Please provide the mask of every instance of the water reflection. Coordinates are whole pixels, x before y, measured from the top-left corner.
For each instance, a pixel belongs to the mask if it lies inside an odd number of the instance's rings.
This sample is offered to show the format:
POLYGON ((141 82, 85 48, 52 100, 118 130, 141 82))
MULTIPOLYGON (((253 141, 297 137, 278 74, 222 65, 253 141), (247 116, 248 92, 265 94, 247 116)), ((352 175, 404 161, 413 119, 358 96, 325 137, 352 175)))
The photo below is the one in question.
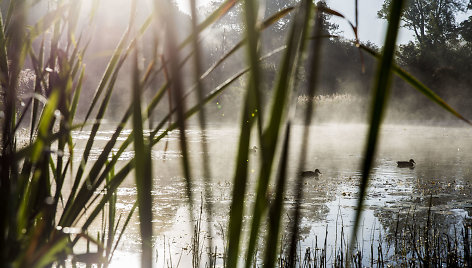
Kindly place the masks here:
MULTIPOLYGON (((472 133, 469 129, 390 125, 382 127, 380 144, 373 170, 364 213, 362 232, 358 234, 363 243, 372 243, 373 233, 381 231, 387 235, 395 230, 394 224, 403 217, 415 215, 417 221, 426 221, 431 196, 431 211, 437 224, 445 226, 460 222, 469 215, 470 209, 472 173, 471 169, 472 153, 472 133), (397 168, 396 161, 414 159, 417 166, 413 169, 397 168)), ((304 188, 303 215, 301 232, 302 246, 311 247, 324 240, 327 234, 329 247, 334 247, 341 232, 350 233, 356 206, 362 156, 367 127, 363 125, 333 125, 313 126, 305 168, 312 169, 319 168, 323 174, 318 180, 307 179, 304 188)), ((157 267, 162 267, 166 259, 171 258, 175 265, 180 258, 180 263, 190 263, 191 222, 188 216, 189 207, 185 195, 185 184, 180 166, 181 154, 178 144, 178 130, 170 133, 164 140, 168 145, 163 142, 155 146, 152 151, 154 180, 153 189, 154 227, 157 267)), ((212 176, 209 186, 212 190, 213 218, 213 242, 221 252, 224 246, 223 231, 226 227, 231 197, 235 158, 239 130, 234 128, 221 128, 211 127, 203 132, 208 142, 212 176)), ((195 212, 199 206, 203 191, 201 139, 201 131, 192 130, 187 133, 194 186, 195 212)), ((291 144, 288 191, 285 199, 286 221, 290 221, 290 214, 294 204, 293 189, 298 163, 298 152, 302 127, 295 125, 291 144)), ((135 215, 125 235, 114 263, 118 267, 122 260, 139 259, 139 232, 138 219, 135 215)), ((133 175, 118 190, 118 213, 128 214, 136 198, 133 175)), ((107 139, 113 134, 109 130, 98 133, 95 146, 91 153, 91 160, 96 159, 107 139)), ((250 189, 255 186, 259 154, 251 154, 249 161, 250 167, 250 189)), ((84 150, 88 132, 77 132, 73 134, 77 144, 74 152, 77 156, 84 150)), ((118 167, 135 156, 130 148, 120 159, 118 167)), ((247 196, 246 213, 252 209, 253 196, 247 196)), ((120 136, 119 141, 124 141, 130 133, 129 129, 120 136)))

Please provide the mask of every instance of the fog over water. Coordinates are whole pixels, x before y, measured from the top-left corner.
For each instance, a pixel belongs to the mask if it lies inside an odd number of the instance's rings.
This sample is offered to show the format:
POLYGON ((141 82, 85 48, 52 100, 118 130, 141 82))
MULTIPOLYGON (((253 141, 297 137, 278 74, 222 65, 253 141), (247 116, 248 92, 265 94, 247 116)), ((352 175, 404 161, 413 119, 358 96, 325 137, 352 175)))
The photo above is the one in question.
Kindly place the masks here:
MULTIPOLYGON (((449 227, 460 223, 469 216, 472 181, 472 152, 468 149, 472 144, 472 132, 467 128, 461 128, 402 125, 383 125, 379 147, 372 171, 360 236, 365 246, 369 248, 374 237, 391 232, 396 219, 415 214, 418 222, 425 221, 430 199, 432 196, 432 212, 437 224, 449 227), (397 168, 396 161, 414 159, 417 164, 414 169, 397 168)), ((319 179, 306 179, 302 206, 301 247, 313 247, 316 240, 321 244, 328 230, 328 247, 339 246, 342 226, 345 237, 349 236, 357 203, 357 195, 367 126, 362 124, 322 124, 312 126, 308 154, 305 166, 308 170, 320 169, 323 174, 319 179)), ((162 264, 172 258, 174 266, 181 257, 181 264, 191 263, 190 243, 192 239, 191 234, 184 179, 181 169, 181 154, 178 144, 178 131, 173 131, 164 139, 169 143, 166 151, 164 141, 153 148, 153 213, 154 243, 157 263, 162 264)), ((210 185, 212 191, 213 219, 213 242, 221 253, 224 246, 223 231, 226 227, 231 199, 232 184, 239 129, 232 127, 210 127, 204 133, 208 143, 212 175, 210 185)), ((187 132, 194 187, 195 212, 199 211, 203 190, 201 162, 203 154, 201 150, 201 131, 191 129, 187 132)), ((113 267, 120 267, 128 261, 137 262, 139 258, 139 221, 136 214, 124 235, 123 242, 113 262, 113 267)), ((284 204, 284 221, 289 220, 294 203, 293 190, 299 158, 300 138, 302 126, 296 125, 293 130, 290 153, 288 189, 284 204)), ((128 214, 136 198, 135 177, 131 174, 118 191, 118 213, 128 214)), ((255 187, 256 171, 259 154, 252 154, 249 159, 250 187, 255 187)), ((82 152, 88 132, 77 132, 74 136, 77 141, 75 155, 82 152)), ((94 150, 100 151, 101 144, 111 132, 103 131, 98 134, 94 150)), ((123 156, 117 167, 134 156, 130 149, 123 156)), ((252 196, 248 196, 245 213, 252 211, 252 196)), ((97 223, 90 231, 99 230, 101 225, 97 223)), ((122 134, 123 139, 129 134, 129 130, 122 134)), ((206 224, 202 233, 206 237, 206 224)), ((203 222, 206 215, 203 209, 203 222)), ((254 138, 253 144, 258 145, 254 138)))

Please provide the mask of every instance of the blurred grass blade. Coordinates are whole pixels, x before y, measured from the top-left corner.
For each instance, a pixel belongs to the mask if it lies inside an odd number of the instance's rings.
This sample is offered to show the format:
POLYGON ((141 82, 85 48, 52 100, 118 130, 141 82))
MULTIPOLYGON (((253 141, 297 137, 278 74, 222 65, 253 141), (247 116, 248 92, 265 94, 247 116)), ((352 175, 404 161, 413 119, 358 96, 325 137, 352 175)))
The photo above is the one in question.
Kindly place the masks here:
MULTIPOLYGON (((259 135, 262 135, 263 119, 264 112, 261 103, 261 89, 262 73, 259 64, 259 44, 260 32, 258 31, 259 27, 260 19, 258 16, 261 16, 263 12, 259 12, 259 6, 260 4, 258 0, 244 0, 243 5, 245 32, 245 38, 247 39, 246 60, 251 69, 248 83, 253 83, 249 87, 251 90, 252 98, 254 98, 255 107, 249 107, 253 110, 251 112, 257 119, 257 127, 259 135)), ((264 144, 261 144, 261 150, 264 151, 264 144)))
MULTIPOLYGON (((199 45, 198 38, 197 19, 196 0, 189 0, 191 9, 192 33, 193 38, 192 42, 194 54, 194 79, 196 83, 196 88, 198 97, 199 111, 199 122, 201 134, 200 136, 201 140, 202 160, 203 178, 205 202, 204 202, 207 215, 207 231, 210 235, 213 234, 212 228, 213 216, 212 206, 211 180, 210 157, 208 150, 208 143, 205 132, 206 124, 206 119, 204 101, 205 88, 203 83, 200 78, 202 71, 201 49, 199 45)), ((194 256, 194 266, 200 266, 200 258, 194 256)), ((209 248, 213 249, 213 240, 209 239, 209 248)))
POLYGON ((243 111, 243 115, 240 128, 241 130, 239 141, 238 151, 236 161, 236 169, 233 184, 232 199, 228 229, 228 246, 227 267, 231 268, 237 266, 238 258, 239 246, 241 238, 242 221, 244 204, 244 198, 246 190, 247 182, 248 158, 250 139, 250 132, 255 119, 251 116, 251 112, 255 108, 254 98, 251 97, 252 88, 249 88, 246 95, 243 111))
POLYGON ((49 97, 47 105, 46 105, 40 120, 38 127, 38 139, 36 140, 36 144, 33 148, 32 154, 31 155, 31 159, 32 163, 36 163, 38 161, 41 154, 43 150, 43 146, 48 143, 48 137, 50 137, 49 130, 51 126, 54 119, 54 113, 57 107, 59 100, 59 91, 54 91, 49 97))
POLYGON ((30 156, 30 162, 32 166, 36 166, 40 161, 42 156, 43 167, 46 169, 37 168, 37 171, 33 173, 30 184, 29 182, 26 187, 20 187, 25 191, 19 194, 22 197, 19 204, 16 217, 17 219, 17 226, 14 227, 21 233, 21 230, 25 229, 33 211, 33 206, 35 205, 37 193, 40 187, 44 187, 46 185, 38 185, 38 182, 45 176, 49 175, 48 163, 49 157, 45 157, 44 151, 47 150, 49 144, 46 139, 49 135, 49 130, 53 122, 54 116, 54 112, 57 106, 59 93, 56 91, 51 95, 42 115, 39 125, 38 137, 32 146, 32 150, 30 156))
POLYGON ((75 88, 71 105, 70 104, 70 109, 69 124, 72 125, 77 109, 79 98, 81 93, 83 80, 85 71, 85 68, 82 68, 81 74, 80 74, 77 85, 75 88))
MULTIPOLYGON (((301 203, 303 199, 303 190, 304 180, 302 176, 297 176, 295 184, 295 205, 293 219, 290 225, 290 235, 288 255, 288 266, 293 268, 296 264, 295 261, 295 257, 299 235, 299 226, 301 218, 301 203)), ((314 98, 317 89, 320 69, 321 58, 322 38, 315 38, 310 44, 308 59, 308 68, 307 89, 309 98, 314 98)), ((308 148, 310 148, 310 132, 313 114, 313 103, 310 101, 304 112, 303 131, 300 138, 301 142, 300 144, 298 165, 297 170, 297 174, 303 170, 306 162, 308 148)), ((317 2, 314 24, 312 30, 314 36, 319 36, 323 31, 324 22, 321 9, 324 5, 320 2, 317 2)), ((295 113, 295 108, 290 115, 293 117, 295 113)))
POLYGON ((256 198, 252 214, 252 222, 246 258, 246 268, 250 267, 253 260, 253 255, 258 243, 259 229, 260 223, 266 212, 267 207, 266 202, 267 191, 269 183, 280 130, 285 113, 289 109, 285 109, 290 98, 290 94, 293 88, 293 77, 295 77, 298 56, 303 52, 305 42, 304 38, 307 32, 311 3, 310 1, 303 1, 297 10, 287 41, 287 48, 279 66, 278 78, 273 93, 273 100, 269 123, 262 135, 261 143, 262 147, 262 164, 257 183, 256 198))
MULTIPOLYGON (((41 42, 40 49, 38 57, 38 59, 35 57, 33 52, 29 53, 31 54, 32 61, 36 75, 35 80, 35 85, 34 90, 35 94, 40 94, 41 92, 41 85, 43 78, 42 73, 44 57, 44 37, 41 42)), ((30 131, 30 142, 34 141, 33 140, 33 136, 35 131, 36 121, 38 117, 39 101, 35 98, 33 98, 33 104, 31 120, 30 131)))
POLYGON ((193 222, 194 218, 193 211, 192 180, 189 156, 186 133, 185 110, 186 111, 183 91, 184 83, 183 77, 181 70, 179 54, 179 50, 176 44, 177 37, 173 22, 175 20, 173 15, 175 7, 171 7, 167 1, 164 0, 160 1, 156 1, 154 5, 154 9, 160 20, 155 22, 165 26, 164 30, 166 35, 165 44, 165 52, 168 56, 169 60, 171 83, 170 83, 173 102, 173 105, 176 109, 176 121, 179 132, 179 143, 182 155, 182 168, 186 186, 186 193, 189 205, 190 227, 193 234, 193 222), (162 11, 166 9, 166 13, 162 11))
POLYGON ((134 51, 133 82, 133 124, 134 138, 135 160, 134 158, 136 180, 138 199, 141 241, 142 248, 141 267, 152 268, 152 198, 151 194, 152 184, 152 167, 151 154, 149 144, 145 144, 143 132, 143 125, 140 95, 141 90, 140 86, 137 49, 134 51))
POLYGON ((244 11, 244 22, 246 29, 245 34, 247 41, 247 53, 246 57, 250 70, 248 85, 243 107, 239 145, 236 162, 236 169, 234 177, 230 215, 228 227, 227 262, 227 267, 231 268, 237 267, 241 237, 242 222, 244 211, 244 202, 248 177, 247 173, 248 169, 249 148, 251 135, 252 124, 258 119, 259 133, 262 133, 262 112, 260 102, 259 82, 260 76, 258 50, 259 35, 256 29, 258 21, 258 16, 259 1, 253 1, 245 0, 243 5, 244 11))
MULTIPOLYGON (((356 234, 359 226, 363 208, 365 196, 367 191, 369 179, 369 175, 374 159, 379 131, 384 110, 387 102, 391 77, 391 71, 394 61, 394 55, 396 42, 401 19, 402 9, 405 1, 401 0, 392 0, 390 7, 389 21, 382 56, 379 63, 374 88, 374 95, 372 108, 370 116, 370 124, 362 167, 362 176, 359 188, 359 193, 355 219, 352 231, 350 244, 347 256, 351 256, 354 247, 356 243, 356 234)), ((347 266, 349 266, 350 257, 346 258, 347 266)))
POLYGON ((266 234, 266 242, 264 263, 264 267, 270 268, 275 266, 275 263, 277 259, 277 252, 280 234, 280 225, 282 216, 284 195, 287 178, 288 154, 291 128, 291 124, 289 121, 286 126, 284 140, 278 172, 276 184, 275 196, 270 206, 268 230, 266 234))
MULTIPOLYGON (((403 69, 397 65, 393 63, 392 68, 393 72, 413 87, 433 101, 456 117, 470 125, 472 125, 472 122, 470 121, 460 114, 449 105, 440 97, 433 91, 413 76, 403 69)), ((375 58, 379 59, 382 57, 373 50, 365 45, 359 44, 360 48, 375 57, 375 58)))
MULTIPOLYGON (((117 202, 117 195, 116 191, 113 191, 109 200, 108 205, 108 226, 106 242, 106 257, 108 261, 110 255, 115 235, 115 220, 117 208, 116 206, 117 202)), ((114 177, 114 168, 113 168, 108 175, 106 179, 106 183, 108 184, 110 183, 110 179, 114 177)), ((108 191, 111 189, 104 188, 108 191)), ((119 225, 119 219, 118 221, 117 225, 118 223, 119 225)))

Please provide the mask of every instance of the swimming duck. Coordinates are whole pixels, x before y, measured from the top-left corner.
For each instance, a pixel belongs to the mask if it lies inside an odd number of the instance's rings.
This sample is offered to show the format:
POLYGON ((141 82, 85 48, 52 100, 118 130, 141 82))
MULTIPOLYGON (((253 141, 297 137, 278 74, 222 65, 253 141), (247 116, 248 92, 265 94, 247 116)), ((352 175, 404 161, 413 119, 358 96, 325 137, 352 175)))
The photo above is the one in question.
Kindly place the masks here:
POLYGON ((318 170, 320 169, 315 169, 315 171, 304 171, 300 172, 300 176, 304 178, 309 178, 307 177, 318 179, 321 174, 323 174, 318 170))
POLYGON ((416 163, 415 162, 413 159, 408 160, 410 161, 397 161, 397 166, 401 168, 406 168, 406 167, 410 168, 414 168, 416 163))
POLYGON ((257 148, 257 146, 253 146, 253 148, 250 148, 249 151, 251 153, 257 153, 258 146, 257 148))

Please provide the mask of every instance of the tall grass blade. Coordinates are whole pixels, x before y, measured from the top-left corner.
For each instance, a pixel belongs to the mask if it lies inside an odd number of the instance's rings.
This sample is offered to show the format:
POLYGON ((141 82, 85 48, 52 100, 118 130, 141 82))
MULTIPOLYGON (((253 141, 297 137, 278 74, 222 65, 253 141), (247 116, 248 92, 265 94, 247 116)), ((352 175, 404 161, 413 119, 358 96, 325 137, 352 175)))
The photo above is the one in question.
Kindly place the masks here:
POLYGON ((256 119, 251 116, 255 106, 252 90, 255 90, 250 86, 246 95, 243 111, 242 110, 243 115, 240 128, 241 130, 239 141, 238 151, 236 161, 236 169, 233 184, 232 199, 228 229, 228 245, 227 251, 228 253, 226 263, 229 268, 237 266, 238 258, 239 246, 241 238, 242 221, 244 204, 244 199, 246 191, 247 181, 248 160, 248 156, 250 140, 250 134, 253 123, 256 119))
MULTIPOLYGON (((264 112, 261 105, 261 99, 260 86, 262 75, 259 64, 259 38, 260 34, 258 30, 260 21, 259 15, 263 15, 259 11, 259 1, 247 0, 243 1, 244 24, 246 28, 245 37, 247 40, 247 46, 246 55, 248 64, 251 68, 251 74, 248 83, 252 83, 252 96, 255 100, 255 106, 252 112, 257 118, 258 135, 262 135, 263 118, 264 112)), ((261 144, 261 150, 264 151, 264 144, 261 144)))
MULTIPOLYGON (((41 177, 49 175, 48 163, 49 159, 45 151, 49 144, 46 138, 50 135, 49 131, 54 119, 54 112, 57 106, 59 95, 58 91, 54 91, 51 95, 42 115, 38 128, 38 137, 33 145, 33 146, 30 156, 30 161, 32 166, 39 166, 33 176, 31 183, 26 184, 25 192, 20 193, 21 199, 18 210, 18 214, 15 216, 17 219, 17 226, 15 226, 20 234, 26 227, 31 217, 32 213, 34 213, 33 208, 37 203, 36 197, 40 187, 44 187, 44 185, 37 185, 41 177), (45 169, 41 169, 41 160, 45 166, 45 169)), ((40 203, 44 202, 44 199, 40 201, 40 203)))
MULTIPOLYGON (((116 208, 117 200, 117 194, 115 190, 112 194, 111 198, 109 199, 108 206, 108 226, 106 242, 106 256, 107 260, 109 260, 113 244, 113 241, 116 233, 115 232, 116 228, 115 227, 115 219, 117 207, 116 208)), ((114 170, 113 168, 107 177, 106 182, 108 184, 110 183, 110 179, 114 177, 114 170)), ((111 189, 104 188, 108 191, 111 189)), ((119 219, 118 222, 116 225, 120 224, 119 223, 119 219)))
MULTIPOLYGON (((378 66, 378 70, 374 87, 374 95, 370 119, 370 124, 367 142, 364 154, 364 158, 362 166, 362 176, 359 188, 359 193, 356 214, 348 254, 350 257, 356 243, 356 235, 363 209, 364 201, 368 186, 369 179, 369 175, 372 165, 374 159, 379 131, 384 110, 387 102, 391 77, 391 71, 393 64, 395 47, 403 6, 405 1, 401 0, 393 0, 391 3, 387 33, 381 59, 378 66)), ((350 258, 345 258, 349 267, 350 258)))
POLYGON ((276 184, 275 197, 270 205, 269 218, 268 231, 266 234, 266 244, 264 262, 264 267, 274 267, 277 259, 277 251, 280 234, 280 225, 282 217, 284 195, 287 179, 287 174, 288 156, 291 126, 290 120, 286 125, 284 141, 281 156, 279 168, 277 176, 276 184))
POLYGON ((252 213, 252 223, 246 258, 246 267, 249 268, 253 259, 254 252, 258 242, 257 241, 261 219, 264 218, 267 209, 266 200, 267 190, 271 175, 272 168, 280 130, 285 113, 289 109, 285 109, 289 99, 293 84, 292 83, 294 75, 296 71, 297 59, 304 47, 302 38, 308 26, 309 16, 309 12, 311 5, 309 1, 303 2, 294 18, 294 21, 287 40, 287 48, 281 62, 276 85, 275 84, 270 120, 267 127, 263 132, 261 141, 262 151, 262 164, 259 175, 257 185, 256 199, 252 213))
MULTIPOLYGON (((228 249, 227 267, 236 267, 238 262, 238 255, 241 236, 242 219, 247 181, 248 157, 248 149, 250 142, 251 128, 254 120, 258 120, 258 127, 259 133, 262 133, 262 126, 263 122, 259 86, 260 73, 258 61, 258 51, 259 35, 256 29, 258 21, 258 15, 259 1, 244 1, 244 21, 246 29, 247 49, 247 60, 251 69, 249 79, 248 88, 244 105, 243 111, 241 131, 237 160, 237 168, 235 173, 232 196, 233 198, 230 213, 230 219, 228 227, 228 249)), ((263 152, 265 147, 262 147, 263 152)))
POLYGON ((170 61, 169 67, 172 93, 173 105, 176 109, 176 121, 179 131, 179 143, 182 154, 182 169, 186 184, 186 193, 189 205, 189 213, 191 222, 190 227, 193 234, 193 222, 194 218, 193 211, 192 180, 189 157, 187 147, 186 129, 185 120, 185 106, 182 75, 180 66, 179 51, 176 42, 175 30, 172 23, 174 19, 172 15, 173 9, 164 1, 159 1, 159 3, 155 3, 154 8, 160 20, 161 25, 165 25, 165 32, 166 36, 165 45, 165 51, 170 61), (168 10, 164 13, 162 9, 168 10))
MULTIPOLYGON (((41 42, 38 58, 37 60, 33 53, 31 51, 31 56, 36 76, 35 81, 35 85, 34 90, 35 94, 40 94, 41 92, 41 84, 44 78, 43 77, 42 73, 44 57, 44 37, 41 42)), ((39 102, 37 98, 33 98, 33 104, 31 120, 30 131, 30 144, 33 140, 33 136, 35 131, 36 121, 38 117, 39 102)))
MULTIPOLYGON (((293 218, 290 228, 290 241, 288 261, 288 267, 295 267, 295 257, 299 233, 299 224, 301 216, 301 211, 300 209, 303 198, 303 190, 304 180, 302 176, 298 176, 295 185, 295 206, 293 218)), ((308 74, 307 89, 308 95, 312 98, 315 94, 317 89, 320 69, 321 56, 322 38, 316 38, 310 43, 308 62, 308 74)), ((300 138, 301 140, 297 174, 305 169, 305 163, 307 156, 307 149, 309 148, 310 127, 312 122, 313 112, 313 103, 310 101, 304 112, 304 127, 300 138)), ((311 34, 317 37, 321 35, 323 31, 322 4, 318 3, 316 7, 315 20, 315 24, 312 30, 314 32, 311 34)))
POLYGON ((151 194, 152 184, 152 167, 151 154, 149 144, 145 144, 143 132, 143 124, 141 106, 141 92, 139 76, 138 57, 138 53, 136 49, 134 52, 133 80, 133 121, 134 139, 135 159, 134 159, 139 211, 140 221, 140 231, 142 242, 142 247, 141 267, 152 268, 152 198, 151 194))
POLYGON ((77 85, 76 86, 74 91, 73 96, 72 102, 70 106, 69 119, 69 124, 72 125, 77 109, 79 98, 81 94, 83 80, 85 72, 85 68, 82 68, 81 74, 80 74, 77 85))
POLYGON ((14 128, 16 124, 16 101, 19 76, 26 54, 26 48, 29 44, 25 38, 26 10, 24 1, 11 1, 9 7, 14 7, 14 18, 11 17, 13 10, 9 10, 5 24, 3 22, 3 17, 0 17, 0 79, 2 94, 3 108, 1 112, 3 114, 2 141, 0 160, 0 215, 2 215, 0 222, 0 263, 9 263, 6 261, 12 257, 9 253, 14 247, 14 243, 16 234, 16 210, 17 202, 18 164, 15 160, 16 144, 14 128))
MULTIPOLYGON (((213 223, 212 214, 213 215, 211 201, 212 197, 210 185, 211 181, 210 161, 208 151, 208 145, 205 132, 206 124, 205 108, 203 104, 205 89, 200 77, 202 70, 201 51, 198 40, 197 15, 195 0, 188 0, 190 1, 193 38, 192 42, 194 54, 194 79, 196 83, 196 87, 198 98, 198 104, 200 104, 199 121, 201 133, 201 146, 203 154, 202 161, 205 204, 205 208, 207 212, 207 230, 210 235, 212 234, 212 221, 213 223)), ((194 258, 195 261, 194 266, 200 266, 199 262, 200 258, 194 258)), ((209 248, 212 249, 213 245, 212 238, 209 241, 209 248)))

